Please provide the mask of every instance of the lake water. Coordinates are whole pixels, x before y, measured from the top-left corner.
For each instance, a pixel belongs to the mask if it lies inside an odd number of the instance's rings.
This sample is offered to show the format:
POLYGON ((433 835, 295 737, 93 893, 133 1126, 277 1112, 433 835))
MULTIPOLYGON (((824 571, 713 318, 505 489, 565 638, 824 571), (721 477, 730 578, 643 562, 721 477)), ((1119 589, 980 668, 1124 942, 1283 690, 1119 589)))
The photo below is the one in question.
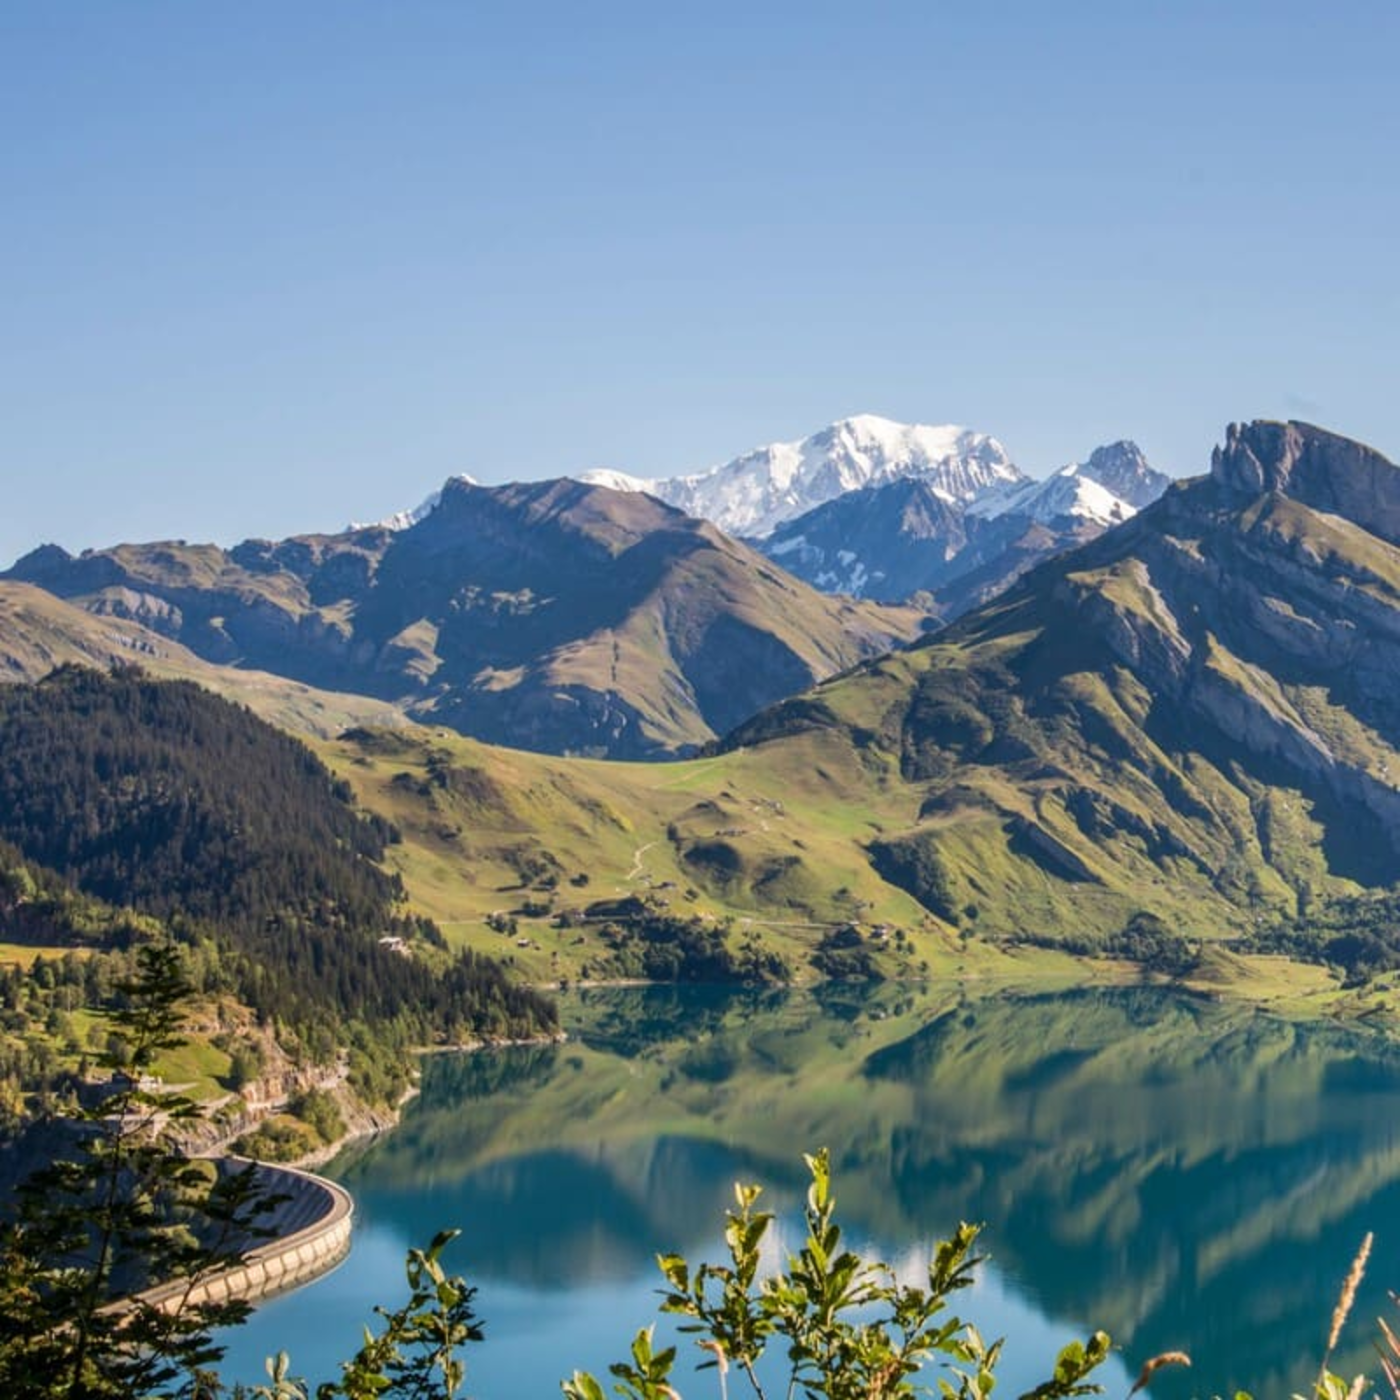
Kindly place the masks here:
MULTIPOLYGON (((448 1261, 475 1284, 488 1340, 469 1349, 467 1393, 482 1400, 558 1395, 558 1379, 580 1366, 601 1375, 656 1312, 657 1251, 720 1260, 722 1220, 736 1180, 760 1182, 793 1244, 805 1185, 803 1149, 831 1148, 839 1215, 851 1242, 914 1272, 960 1219, 982 1221, 992 1262, 956 1309, 989 1336, 1010 1336, 998 1394, 1014 1396, 1044 1377, 1055 1349, 1073 1335, 1103 1326, 1122 1352, 1102 1380, 1120 1398, 1146 1356, 1181 1347, 1195 1358, 1191 1372, 1159 1373, 1156 1396, 1285 1395, 1309 1388, 1341 1280, 1366 1230, 1377 1242, 1340 1365, 1374 1371, 1374 1318, 1398 1319, 1385 1290, 1400 1283, 1400 1053, 1383 1036, 1328 1025, 1298 1026, 1238 1007, 1138 988, 1047 995, 830 986, 792 993, 620 988, 566 998, 567 1045, 428 1060, 422 1093, 395 1132, 340 1159, 330 1170, 357 1198, 357 1232, 350 1260, 321 1282, 268 1304, 231 1336, 227 1376, 258 1381, 263 1357, 285 1347, 297 1373, 323 1380, 356 1346, 374 1305, 403 1298, 403 1253, 449 1224, 463 1229, 448 1261)), ((679 1377, 686 1400, 718 1395, 713 1372, 691 1375, 679 1377)))

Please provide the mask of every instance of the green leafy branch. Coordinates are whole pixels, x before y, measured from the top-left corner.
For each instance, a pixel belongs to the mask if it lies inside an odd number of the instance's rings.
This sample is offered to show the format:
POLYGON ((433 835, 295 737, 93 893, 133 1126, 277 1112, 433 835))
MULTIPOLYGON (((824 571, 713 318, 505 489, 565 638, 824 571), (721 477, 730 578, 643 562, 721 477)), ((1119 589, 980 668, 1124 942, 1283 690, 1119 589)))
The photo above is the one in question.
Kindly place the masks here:
MULTIPOLYGON (((937 1384, 945 1400, 986 1400, 993 1388, 1002 1342, 985 1343, 976 1329, 948 1311, 950 1296, 969 1285, 982 1259, 973 1252, 979 1229, 964 1223, 932 1252, 925 1284, 903 1284, 888 1263, 866 1260, 843 1245, 832 1194, 829 1154, 824 1150, 805 1158, 811 1178, 805 1205, 806 1238, 782 1271, 760 1277, 763 1250, 774 1216, 758 1209, 759 1186, 736 1185, 736 1208, 727 1214, 725 1237, 729 1262, 694 1268, 678 1253, 658 1257, 665 1283, 661 1311, 686 1319, 679 1326, 707 1354, 697 1370, 716 1370, 722 1400, 728 1400, 728 1372, 737 1371, 757 1400, 770 1400, 760 1363, 773 1342, 782 1342, 786 1360, 785 1397, 812 1400, 894 1400, 930 1389, 918 1380, 935 1361, 946 1367, 937 1384)), ((610 1366, 614 1394, 626 1400, 680 1400, 672 1380, 677 1348, 655 1351, 651 1327, 636 1334, 629 1360, 610 1366)), ((1052 1376, 1021 1400, 1064 1400, 1100 1390, 1087 1379, 1108 1355, 1108 1336, 1097 1331, 1085 1343, 1073 1342, 1059 1354, 1052 1376)), ((566 1400, 607 1400, 603 1385, 589 1373, 577 1372, 562 1385, 566 1400)))

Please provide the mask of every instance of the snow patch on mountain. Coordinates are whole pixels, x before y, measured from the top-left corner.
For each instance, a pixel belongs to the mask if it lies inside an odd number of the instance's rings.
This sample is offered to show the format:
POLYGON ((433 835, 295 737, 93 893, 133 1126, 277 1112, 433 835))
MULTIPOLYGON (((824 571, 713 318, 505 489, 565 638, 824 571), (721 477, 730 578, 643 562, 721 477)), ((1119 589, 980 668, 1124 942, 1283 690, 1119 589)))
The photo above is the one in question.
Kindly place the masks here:
POLYGON ((1156 500, 1170 484, 1170 478, 1152 468, 1139 447, 1134 442, 1123 440, 1095 449, 1086 462, 1069 464, 1042 480, 996 489, 968 505, 968 513, 988 520, 1015 513, 1047 525, 1067 519, 1106 528, 1130 518, 1136 511, 1156 500))
POLYGON ((577 478, 580 482, 623 492, 657 494, 656 487, 658 483, 654 480, 638 477, 618 470, 606 468, 599 468, 582 472, 577 478))
POLYGON ((628 490, 643 490, 686 512, 709 520, 731 535, 763 538, 782 523, 848 492, 908 477, 925 478, 942 500, 966 503, 995 488, 1026 480, 996 439, 960 426, 904 424, 872 415, 860 415, 839 421, 804 439, 767 445, 707 471, 675 478, 646 480, 601 470, 581 475, 584 482, 628 490))
POLYGON ((1085 474, 1080 464, 1070 464, 1041 481, 1031 481, 1014 487, 993 491, 970 503, 967 508, 970 515, 992 520, 1005 515, 1018 515, 1047 525, 1068 519, 1107 527, 1120 523, 1136 513, 1136 508, 1085 474))

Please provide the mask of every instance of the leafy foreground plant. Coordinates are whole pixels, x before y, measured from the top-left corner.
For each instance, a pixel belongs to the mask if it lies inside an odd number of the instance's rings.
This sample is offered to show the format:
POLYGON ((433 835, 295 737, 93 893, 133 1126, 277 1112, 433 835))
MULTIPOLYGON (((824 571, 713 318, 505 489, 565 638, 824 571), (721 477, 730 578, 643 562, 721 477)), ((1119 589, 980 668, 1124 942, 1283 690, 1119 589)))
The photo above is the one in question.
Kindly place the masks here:
MULTIPOLYGON (((888 1264, 866 1260, 842 1247, 840 1227, 835 1223, 828 1152, 805 1157, 812 1179, 806 1203, 807 1240, 782 1271, 760 1278, 761 1255, 774 1215, 756 1209, 760 1187, 736 1185, 737 1210, 728 1213, 725 1236, 731 1261, 725 1265, 702 1264, 693 1272, 682 1255, 664 1255, 658 1262, 668 1285, 661 1311, 689 1319, 680 1325, 710 1357, 698 1368, 716 1370, 721 1400, 728 1400, 728 1375, 735 1370, 757 1400, 768 1400, 759 1364, 774 1342, 784 1346, 787 1372, 780 1394, 816 1400, 890 1400, 927 1390, 913 1379, 932 1361, 944 1362, 937 1389, 950 1400, 985 1400, 992 1392, 1002 1341, 986 1344, 976 1328, 947 1312, 949 1296, 970 1284, 981 1258, 973 1254, 978 1228, 965 1224, 933 1251, 925 1287, 901 1283, 888 1264)), ((611 1366, 615 1394, 631 1400, 680 1400, 672 1380, 677 1348, 655 1349, 651 1327, 637 1333, 628 1360, 611 1366)), ((1084 1343, 1072 1342, 1060 1352, 1051 1377, 1021 1400, 1060 1400, 1101 1390, 1085 1379, 1108 1357, 1109 1336, 1096 1331, 1084 1343)), ((562 1387, 567 1400, 606 1400, 604 1388, 594 1376, 577 1371, 562 1387)))
MULTIPOLYGON (((440 1231, 427 1250, 409 1250, 406 1267, 410 1293, 409 1301, 393 1313, 381 1307, 375 1309, 386 1325, 378 1335, 366 1327, 362 1345, 350 1362, 343 1363, 341 1380, 321 1384, 315 1392, 317 1400, 375 1400, 387 1394, 417 1400, 456 1396, 465 1380, 465 1366, 457 1352, 464 1343, 482 1341, 483 1333, 472 1306, 476 1291, 459 1277, 447 1277, 439 1259, 443 1249, 460 1231, 440 1231)), ((307 1400, 304 1383, 289 1378, 289 1359, 285 1352, 267 1362, 270 1384, 258 1386, 246 1393, 255 1400, 307 1400)))

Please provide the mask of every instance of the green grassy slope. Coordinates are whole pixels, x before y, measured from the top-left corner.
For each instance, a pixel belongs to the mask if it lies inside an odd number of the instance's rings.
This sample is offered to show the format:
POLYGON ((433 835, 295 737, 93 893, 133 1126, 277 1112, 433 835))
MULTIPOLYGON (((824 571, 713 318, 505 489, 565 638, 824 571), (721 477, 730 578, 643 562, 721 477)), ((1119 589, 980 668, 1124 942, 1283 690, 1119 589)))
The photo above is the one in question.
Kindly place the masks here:
POLYGON ((589 927, 552 929, 548 913, 582 914, 594 900, 643 895, 664 908, 745 920, 800 964, 833 928, 852 922, 888 970, 987 968, 1035 943, 1128 956, 1143 928, 1184 948, 1200 980, 1218 985, 1256 974, 1272 987, 1276 972, 1209 949, 1212 942, 1302 924, 1342 900, 1355 927, 1400 872, 1400 687, 1400 614, 1390 605, 1400 552, 1374 510, 1350 520, 1316 505, 1308 454, 1328 456, 1330 481, 1375 455, 1310 429, 1290 449, 1295 477, 1263 492, 1234 472, 1250 431, 1207 479, 1181 486, 1124 528, 1031 574, 1015 592, 918 647, 869 661, 754 718, 707 758, 661 767, 557 761, 481 747, 440 732, 417 731, 338 744, 329 753, 369 805, 391 814, 407 838, 395 855, 411 893, 458 938, 504 947, 534 976, 579 975, 593 961, 589 927), (513 935, 482 931, 493 910, 526 920, 513 935))

